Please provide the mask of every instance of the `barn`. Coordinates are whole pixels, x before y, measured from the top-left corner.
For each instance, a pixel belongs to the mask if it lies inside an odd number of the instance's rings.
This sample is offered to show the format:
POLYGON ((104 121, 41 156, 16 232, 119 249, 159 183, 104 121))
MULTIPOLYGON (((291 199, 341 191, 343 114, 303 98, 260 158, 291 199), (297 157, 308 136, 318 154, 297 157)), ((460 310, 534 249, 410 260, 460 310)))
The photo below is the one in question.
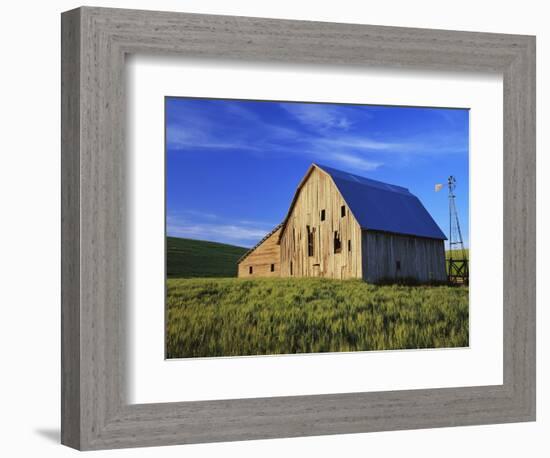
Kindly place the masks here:
POLYGON ((337 279, 360 279, 374 283, 386 281, 413 280, 424 282, 446 280, 444 234, 417 197, 403 187, 385 183, 313 163, 299 184, 284 220, 238 261, 238 277, 321 277, 337 279))

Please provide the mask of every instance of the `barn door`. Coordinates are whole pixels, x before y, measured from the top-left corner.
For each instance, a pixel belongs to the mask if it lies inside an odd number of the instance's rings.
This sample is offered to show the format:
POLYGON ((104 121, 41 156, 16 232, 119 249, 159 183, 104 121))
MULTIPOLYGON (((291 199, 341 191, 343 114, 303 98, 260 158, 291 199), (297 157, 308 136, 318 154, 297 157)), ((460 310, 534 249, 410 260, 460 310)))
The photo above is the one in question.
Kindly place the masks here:
POLYGON ((313 267, 312 273, 313 277, 320 277, 320 264, 316 263, 318 264, 313 264, 312 269, 313 267))

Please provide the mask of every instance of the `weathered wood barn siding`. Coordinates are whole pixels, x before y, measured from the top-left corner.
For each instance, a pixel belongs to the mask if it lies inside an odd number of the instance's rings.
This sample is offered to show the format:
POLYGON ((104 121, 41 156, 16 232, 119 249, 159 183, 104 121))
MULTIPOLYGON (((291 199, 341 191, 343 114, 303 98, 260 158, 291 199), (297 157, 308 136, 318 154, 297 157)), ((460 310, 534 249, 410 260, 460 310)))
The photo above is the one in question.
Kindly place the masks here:
POLYGON ((324 277, 341 279, 362 277, 361 251, 361 229, 331 178, 331 177, 314 166, 301 184, 280 238, 281 260, 281 275, 285 277, 324 277), (312 257, 308 255, 308 227, 313 232, 314 248, 312 257), (340 236, 341 250, 338 254, 334 252, 334 236, 336 230, 340 236), (345 216, 341 216, 341 207, 345 205, 345 216), (325 212, 325 220, 321 221, 321 210, 325 212))
POLYGON ((277 244, 281 228, 278 228, 239 262, 238 269, 238 277, 273 277, 280 276, 280 246, 277 244), (249 271, 252 267, 252 273, 249 271))
POLYGON ((444 241, 442 240, 365 230, 362 234, 363 279, 368 282, 377 282, 387 280, 393 280, 413 278, 421 282, 438 281, 446 280, 445 256, 444 241))

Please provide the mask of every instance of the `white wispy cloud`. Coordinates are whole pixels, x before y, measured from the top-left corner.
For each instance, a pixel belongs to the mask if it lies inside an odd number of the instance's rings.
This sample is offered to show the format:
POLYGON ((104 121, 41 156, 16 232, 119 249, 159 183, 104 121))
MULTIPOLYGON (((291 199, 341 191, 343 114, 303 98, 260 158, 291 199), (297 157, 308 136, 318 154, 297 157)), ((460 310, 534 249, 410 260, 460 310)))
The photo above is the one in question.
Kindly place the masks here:
POLYGON ((368 151, 399 151, 401 152, 414 150, 418 148, 418 146, 412 143, 380 141, 369 138, 365 136, 335 136, 337 137, 325 138, 317 140, 328 147, 337 148, 345 148, 357 151, 361 150, 368 151))
POLYGON ((188 148, 221 149, 257 150, 259 148, 253 143, 244 141, 238 138, 222 141, 219 140, 216 135, 209 134, 207 130, 195 127, 185 127, 172 124, 167 126, 166 133, 166 141, 169 148, 178 150, 188 148))
POLYGON ((242 220, 244 221, 228 221, 220 216, 195 210, 186 210, 179 212, 173 212, 167 215, 167 234, 170 236, 203 240, 208 240, 240 245, 247 247, 252 246, 264 237, 276 224, 261 222, 242 220))
POLYGON ((220 217, 213 213, 198 210, 190 209, 185 209, 180 211, 174 212, 173 210, 169 216, 174 222, 178 218, 187 218, 191 217, 195 218, 211 220, 216 220, 220 217))
POLYGON ((348 130, 352 125, 352 121, 339 110, 337 106, 330 106, 321 104, 293 103, 286 103, 278 105, 284 110, 305 126, 323 131, 331 129, 348 130))
POLYGON ((360 156, 343 153, 333 153, 328 157, 333 161, 346 165, 353 168, 357 170, 366 171, 371 171, 376 169, 383 165, 382 163, 363 158, 360 156))
POLYGON ((264 237, 268 231, 257 228, 253 228, 235 225, 224 225, 206 224, 201 224, 168 225, 167 231, 169 235, 184 237, 189 238, 211 240, 209 239, 224 240, 254 242, 264 237))

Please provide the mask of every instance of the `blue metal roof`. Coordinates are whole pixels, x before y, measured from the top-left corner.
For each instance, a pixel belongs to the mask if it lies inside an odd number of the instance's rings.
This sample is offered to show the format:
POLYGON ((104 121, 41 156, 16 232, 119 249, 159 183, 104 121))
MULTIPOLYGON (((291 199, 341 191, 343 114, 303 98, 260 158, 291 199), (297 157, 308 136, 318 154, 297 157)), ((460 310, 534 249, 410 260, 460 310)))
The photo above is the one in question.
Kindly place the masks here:
POLYGON ((320 169, 330 175, 362 229, 381 231, 445 240, 447 238, 417 197, 410 193, 408 189, 403 187, 389 184, 344 172, 322 165, 314 164, 320 169))

